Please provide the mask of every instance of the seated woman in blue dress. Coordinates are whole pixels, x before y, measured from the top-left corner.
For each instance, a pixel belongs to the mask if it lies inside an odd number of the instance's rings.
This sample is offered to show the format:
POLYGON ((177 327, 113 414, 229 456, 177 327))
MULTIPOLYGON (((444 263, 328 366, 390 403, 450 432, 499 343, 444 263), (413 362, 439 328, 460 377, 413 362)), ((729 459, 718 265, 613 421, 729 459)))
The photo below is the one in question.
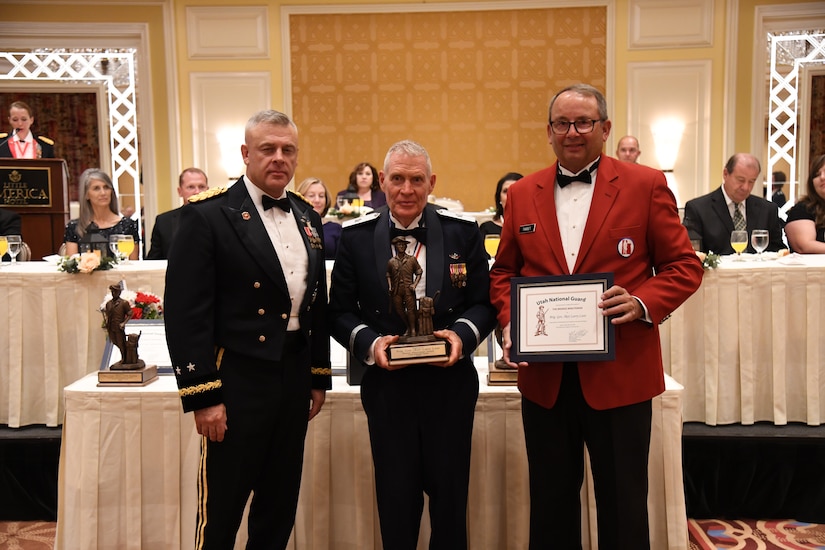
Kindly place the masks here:
POLYGON ((825 254, 825 155, 820 155, 812 161, 807 180, 805 196, 800 197, 788 213, 785 231, 790 247, 794 252, 806 254, 825 254))
MULTIPOLYGON (((331 205, 331 198, 328 190, 323 181, 317 178, 311 177, 305 179, 297 186, 296 191, 301 195, 312 205, 314 210, 324 219, 331 205)), ((338 243, 340 239, 342 228, 340 224, 333 221, 324 222, 323 228, 325 255, 325 259, 335 259, 338 243)))
MULTIPOLYGON (((71 220, 66 226, 64 234, 64 242, 66 246, 65 254, 70 256, 79 252, 79 242, 90 233, 96 232, 108 242, 109 235, 115 234, 132 235, 136 246, 128 258, 133 259, 138 259, 140 238, 137 221, 121 215, 119 211, 117 196, 111 179, 108 174, 96 168, 89 168, 82 173, 80 179, 80 186, 82 193, 80 204, 79 218, 71 220)), ((105 255, 112 256, 107 245, 105 255)))
POLYGON ((363 201, 363 205, 374 209, 386 204, 386 198, 384 193, 380 189, 380 184, 376 168, 367 162, 363 162, 358 164, 349 176, 348 188, 338 193, 336 197, 358 198, 363 201))

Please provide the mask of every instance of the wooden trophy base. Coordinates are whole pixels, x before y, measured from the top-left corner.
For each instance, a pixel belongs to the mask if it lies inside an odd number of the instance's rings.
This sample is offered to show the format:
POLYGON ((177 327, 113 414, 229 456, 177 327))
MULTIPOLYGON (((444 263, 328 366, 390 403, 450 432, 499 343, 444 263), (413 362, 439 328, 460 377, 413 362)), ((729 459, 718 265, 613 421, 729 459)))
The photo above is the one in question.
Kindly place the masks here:
POLYGON ((129 387, 140 386, 144 386, 154 381, 158 377, 156 365, 149 365, 139 369, 125 370, 115 370, 109 369, 98 372, 98 387, 106 386, 108 387, 115 386, 125 386, 129 387))
POLYGON ((489 363, 488 385, 517 385, 518 373, 518 369, 508 368, 502 359, 489 363))
POLYGON ((397 343, 392 345, 387 348, 388 361, 390 366, 433 363, 441 362, 447 360, 449 356, 448 344, 446 340, 440 340, 430 337, 419 337, 405 338, 403 343, 397 343), (424 341, 416 342, 419 338, 424 341))

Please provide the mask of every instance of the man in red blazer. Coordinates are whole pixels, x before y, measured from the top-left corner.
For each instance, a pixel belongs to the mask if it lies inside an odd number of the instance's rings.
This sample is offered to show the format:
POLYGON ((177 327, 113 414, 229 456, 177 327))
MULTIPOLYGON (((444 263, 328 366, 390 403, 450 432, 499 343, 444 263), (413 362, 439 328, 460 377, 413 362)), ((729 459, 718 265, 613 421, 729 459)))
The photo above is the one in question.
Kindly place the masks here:
POLYGON ((500 247, 491 274, 491 297, 503 330, 505 360, 517 368, 530 476, 530 549, 580 548, 580 490, 583 478, 584 445, 589 452, 596 494, 599 549, 649 548, 647 490, 652 398, 665 391, 658 325, 699 287, 704 272, 678 216, 675 200, 661 171, 603 156, 602 150, 611 128, 604 96, 590 85, 578 84, 562 89, 550 103, 547 135, 559 162, 518 181, 509 188, 500 247), (602 294, 599 306, 615 327, 615 359, 610 361, 539 363, 513 363, 510 358, 510 277, 613 272, 614 285, 602 294))

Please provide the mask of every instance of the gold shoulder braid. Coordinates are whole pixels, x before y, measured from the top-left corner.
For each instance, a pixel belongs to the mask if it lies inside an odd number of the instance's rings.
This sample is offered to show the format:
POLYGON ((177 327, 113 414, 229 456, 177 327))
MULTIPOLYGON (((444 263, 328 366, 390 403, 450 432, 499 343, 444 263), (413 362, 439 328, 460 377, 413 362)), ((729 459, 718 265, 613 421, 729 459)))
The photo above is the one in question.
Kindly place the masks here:
POLYGON ((224 193, 228 190, 228 187, 217 187, 208 189, 189 198, 190 203, 200 202, 220 195, 224 193))
POLYGON ((43 136, 38 136, 38 139, 48 144, 53 146, 54 145, 54 141, 51 139, 47 137, 43 136))
POLYGON ((289 191, 289 192, 309 205, 312 206, 312 205, 309 200, 305 198, 302 194, 296 191, 289 191))
POLYGON ((7 132, 4 132, 0 133, 0 139, 6 138, 9 134, 7 132))

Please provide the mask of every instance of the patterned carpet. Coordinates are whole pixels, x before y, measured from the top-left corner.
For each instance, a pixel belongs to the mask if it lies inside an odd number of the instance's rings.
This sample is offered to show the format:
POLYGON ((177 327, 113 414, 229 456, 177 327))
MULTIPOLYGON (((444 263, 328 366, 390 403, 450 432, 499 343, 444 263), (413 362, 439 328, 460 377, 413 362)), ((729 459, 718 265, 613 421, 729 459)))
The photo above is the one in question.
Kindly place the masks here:
POLYGON ((825 525, 812 524, 787 520, 725 520, 710 519, 706 520, 689 520, 690 550, 707 550, 726 549, 749 550, 802 550, 825 549, 825 525))
POLYGON ((11 521, 7 522, 0 522, 0 550, 52 550, 54 547, 56 523, 52 522, 34 521, 11 521))
MULTIPOLYGON (((689 520, 689 550, 718 550, 725 549, 748 550, 825 550, 825 525, 812 524, 785 520, 710 520, 689 520)), ((53 550, 54 544, 56 523, 50 522, 31 521, 29 522, 0 522, 0 550, 53 550)))

